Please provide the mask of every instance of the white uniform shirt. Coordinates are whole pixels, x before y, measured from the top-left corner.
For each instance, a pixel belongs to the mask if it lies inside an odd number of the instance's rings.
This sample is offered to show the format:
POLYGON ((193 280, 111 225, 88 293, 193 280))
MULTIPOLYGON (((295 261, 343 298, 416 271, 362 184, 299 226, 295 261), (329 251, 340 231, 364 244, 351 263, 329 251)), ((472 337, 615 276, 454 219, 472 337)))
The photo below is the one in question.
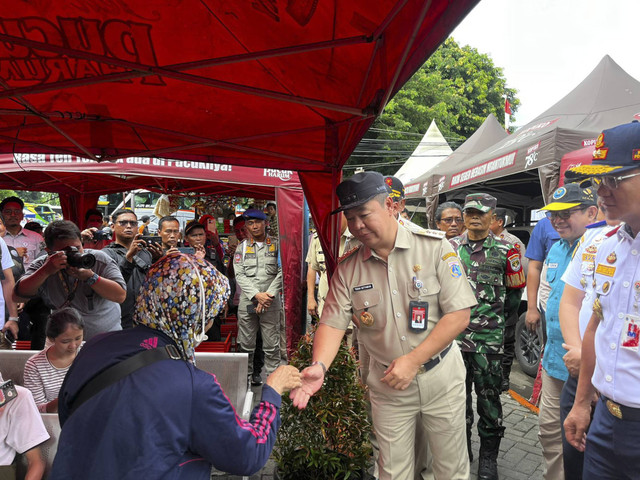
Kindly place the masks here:
POLYGON ((603 241, 596 255, 595 264, 595 292, 602 306, 603 317, 596 331, 595 341, 596 364, 592 380, 593 385, 600 393, 618 403, 635 408, 640 408, 640 351, 633 343, 637 343, 638 334, 636 329, 635 341, 629 342, 633 337, 627 333, 634 328, 627 319, 628 314, 640 316, 640 234, 633 239, 624 225, 614 234, 603 241))
MULTIPOLYGON (((44 425, 40 414, 29 390, 20 386, 15 386, 18 394, 16 399, 9 402, 0 412, 0 465, 10 465, 14 460, 16 453, 23 453, 49 439, 49 435, 44 425)), ((3 382, 1 375, 0 382, 3 382)))
POLYGON ((573 259, 562 277, 562 281, 575 288, 584 291, 585 295, 581 307, 579 314, 579 323, 580 337, 583 338, 585 331, 593 312, 593 301, 595 297, 594 293, 593 282, 595 267, 595 254, 609 232, 615 227, 607 225, 599 228, 587 229, 575 251, 573 259))

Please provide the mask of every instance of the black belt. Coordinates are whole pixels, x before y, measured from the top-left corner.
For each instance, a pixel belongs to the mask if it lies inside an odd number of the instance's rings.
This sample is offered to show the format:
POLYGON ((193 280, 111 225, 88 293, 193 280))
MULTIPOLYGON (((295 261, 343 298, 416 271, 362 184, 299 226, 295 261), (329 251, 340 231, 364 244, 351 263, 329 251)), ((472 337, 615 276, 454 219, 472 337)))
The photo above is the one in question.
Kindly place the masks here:
POLYGON ((446 355, 450 350, 453 344, 450 344, 436 356, 431 359, 420 367, 417 374, 425 373, 432 369, 442 361, 446 355))
POLYGON ((601 395, 601 401, 603 401, 609 413, 619 419, 623 420, 636 421, 640 421, 640 408, 635 408, 622 405, 612 401, 603 395, 601 395))

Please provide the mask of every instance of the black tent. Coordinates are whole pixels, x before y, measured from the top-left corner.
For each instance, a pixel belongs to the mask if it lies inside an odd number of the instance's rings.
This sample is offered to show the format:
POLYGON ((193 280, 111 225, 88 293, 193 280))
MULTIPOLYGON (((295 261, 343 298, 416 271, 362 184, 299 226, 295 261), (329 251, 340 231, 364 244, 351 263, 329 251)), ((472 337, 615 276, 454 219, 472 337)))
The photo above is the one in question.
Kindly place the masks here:
POLYGON ((597 136, 602 130, 640 117, 640 83, 628 74, 607 55, 583 81, 562 99, 528 124, 522 127, 518 131, 481 152, 458 162, 446 160, 439 164, 436 171, 428 172, 429 181, 426 189, 422 188, 424 196, 446 194, 447 199, 460 198, 471 189, 476 192, 480 190, 497 195, 501 203, 526 210, 541 206, 558 184, 560 160, 568 152, 593 144, 597 136))

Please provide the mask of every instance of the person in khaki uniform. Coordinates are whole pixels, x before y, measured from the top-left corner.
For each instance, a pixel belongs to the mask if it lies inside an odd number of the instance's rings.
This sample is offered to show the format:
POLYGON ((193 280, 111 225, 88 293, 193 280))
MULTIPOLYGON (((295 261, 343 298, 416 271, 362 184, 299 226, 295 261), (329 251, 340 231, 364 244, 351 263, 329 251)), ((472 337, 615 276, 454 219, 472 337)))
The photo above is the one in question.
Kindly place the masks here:
POLYGON ((380 480, 413 480, 415 464, 414 447, 416 428, 419 423, 427 432, 433 459, 433 469, 436 480, 468 479, 469 471, 465 432, 465 371, 460 352, 454 340, 469 322, 470 308, 476 301, 456 255, 442 232, 426 230, 418 235, 400 227, 394 216, 394 207, 381 174, 364 171, 339 184, 337 191, 341 206, 337 211, 345 211, 349 230, 364 245, 343 256, 330 282, 330 289, 314 341, 313 363, 303 371, 303 386, 291 392, 293 405, 304 409, 310 397, 321 388, 326 370, 331 365, 352 315, 359 320, 358 338, 370 354, 369 373, 367 383, 370 390, 373 423, 380 449, 378 463, 380 480))
MULTIPOLYGON (((308 313, 312 316, 321 316, 323 305, 329 289, 329 284, 328 277, 326 273, 325 256, 321 246, 318 234, 314 233, 313 237, 310 244, 306 259, 308 264, 307 283, 307 305, 308 313), (320 276, 317 295, 317 302, 314 295, 316 275, 320 276)), ((342 215, 341 222, 341 233, 339 251, 340 256, 358 243, 354 241, 352 236, 347 228, 346 218, 342 215)))
POLYGON ((280 327, 282 279, 281 267, 278 261, 278 241, 265 234, 266 216, 261 210, 249 209, 243 215, 246 219, 246 227, 252 240, 245 239, 238 245, 234 257, 234 267, 237 283, 242 290, 238 308, 238 341, 241 351, 249 353, 249 378, 254 381, 253 376, 260 377, 260 372, 253 372, 253 356, 256 344, 256 332, 260 329, 263 340, 263 348, 267 375, 271 374, 280 364, 280 327))

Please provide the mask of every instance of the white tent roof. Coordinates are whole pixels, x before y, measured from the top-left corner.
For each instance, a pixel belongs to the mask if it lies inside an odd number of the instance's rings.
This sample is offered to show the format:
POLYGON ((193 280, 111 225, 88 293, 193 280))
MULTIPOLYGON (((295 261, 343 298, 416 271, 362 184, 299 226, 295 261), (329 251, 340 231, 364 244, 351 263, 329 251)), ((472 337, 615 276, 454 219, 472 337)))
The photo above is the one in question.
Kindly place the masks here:
POLYGON ((433 120, 418 146, 400 169, 396 172, 395 176, 401 180, 405 185, 421 175, 431 169, 441 161, 452 153, 452 150, 445 139, 433 120))

